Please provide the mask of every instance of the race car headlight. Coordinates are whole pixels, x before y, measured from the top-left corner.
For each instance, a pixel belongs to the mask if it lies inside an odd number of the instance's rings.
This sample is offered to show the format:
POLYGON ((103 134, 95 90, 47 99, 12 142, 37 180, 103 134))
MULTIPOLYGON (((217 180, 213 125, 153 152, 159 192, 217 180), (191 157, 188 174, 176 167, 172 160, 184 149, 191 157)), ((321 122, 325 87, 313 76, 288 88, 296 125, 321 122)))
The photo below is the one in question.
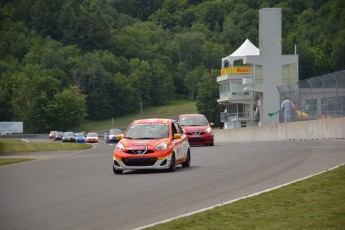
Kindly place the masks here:
POLYGON ((166 150, 168 147, 168 143, 164 142, 160 144, 156 147, 156 150, 166 150))
POLYGON ((207 128, 205 131, 206 133, 210 133, 211 131, 211 127, 207 128))
POLYGON ((120 152, 124 150, 124 146, 120 143, 118 143, 115 148, 115 151, 119 151, 120 152))

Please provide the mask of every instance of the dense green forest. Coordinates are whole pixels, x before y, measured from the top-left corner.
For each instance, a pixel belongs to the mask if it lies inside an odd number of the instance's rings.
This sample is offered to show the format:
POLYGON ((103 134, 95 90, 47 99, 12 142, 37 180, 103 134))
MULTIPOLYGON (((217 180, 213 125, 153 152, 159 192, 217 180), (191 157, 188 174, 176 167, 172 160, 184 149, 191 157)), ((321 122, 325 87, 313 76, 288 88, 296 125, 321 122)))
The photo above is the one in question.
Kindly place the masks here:
POLYGON ((139 105, 150 106, 164 105, 173 98, 184 97, 197 102, 198 111, 207 115, 210 120, 217 121, 220 109, 216 101, 219 95, 216 81, 221 65, 221 58, 230 54, 235 50, 248 38, 258 47, 258 21, 259 9, 269 7, 282 7, 283 27, 283 54, 293 54, 296 45, 299 56, 300 80, 340 70, 345 69, 345 6, 342 0, 241 0, 44 0, 4 0, 0 5, 0 121, 24 121, 25 132, 45 132, 54 129, 67 130, 78 126, 85 120, 99 120, 127 114, 140 109, 139 105))

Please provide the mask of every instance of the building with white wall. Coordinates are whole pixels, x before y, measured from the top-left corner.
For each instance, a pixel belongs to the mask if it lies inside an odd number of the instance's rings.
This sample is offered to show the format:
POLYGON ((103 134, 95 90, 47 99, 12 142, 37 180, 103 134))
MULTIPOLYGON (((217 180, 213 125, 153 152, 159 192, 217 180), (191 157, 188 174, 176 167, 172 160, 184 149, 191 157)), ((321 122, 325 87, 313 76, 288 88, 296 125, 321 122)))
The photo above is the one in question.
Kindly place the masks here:
POLYGON ((279 116, 269 116, 268 113, 280 110, 280 101, 278 87, 280 85, 298 81, 298 55, 282 55, 282 31, 281 8, 264 8, 259 11, 259 48, 255 47, 248 39, 232 54, 222 59, 222 65, 221 76, 217 76, 220 92, 220 98, 217 100, 219 104, 223 104, 226 108, 222 116, 224 124, 224 128, 234 128, 279 123, 279 116))

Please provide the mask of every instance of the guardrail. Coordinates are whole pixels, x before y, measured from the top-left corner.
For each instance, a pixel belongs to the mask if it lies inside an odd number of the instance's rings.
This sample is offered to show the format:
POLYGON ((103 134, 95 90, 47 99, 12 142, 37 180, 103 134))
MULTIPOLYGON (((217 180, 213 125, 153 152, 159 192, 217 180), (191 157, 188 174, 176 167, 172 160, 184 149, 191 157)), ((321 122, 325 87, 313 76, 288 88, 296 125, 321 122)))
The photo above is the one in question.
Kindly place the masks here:
MULTIPOLYGON (((226 129, 214 129, 215 138, 215 142, 230 142, 253 141, 268 141, 291 140, 306 140, 329 139, 345 139, 345 118, 332 118, 330 119, 305 121, 282 123, 277 124, 253 127, 226 129)), ((0 138, 23 138, 44 139, 48 138, 48 134, 11 134, 9 135, 0 135, 0 138)))
POLYGON ((215 142, 230 142, 253 141, 268 141, 291 140, 306 140, 329 139, 345 139, 345 118, 330 118, 332 119, 317 120, 294 122, 282 123, 262 126, 241 128, 227 129, 214 129, 215 138, 215 142))

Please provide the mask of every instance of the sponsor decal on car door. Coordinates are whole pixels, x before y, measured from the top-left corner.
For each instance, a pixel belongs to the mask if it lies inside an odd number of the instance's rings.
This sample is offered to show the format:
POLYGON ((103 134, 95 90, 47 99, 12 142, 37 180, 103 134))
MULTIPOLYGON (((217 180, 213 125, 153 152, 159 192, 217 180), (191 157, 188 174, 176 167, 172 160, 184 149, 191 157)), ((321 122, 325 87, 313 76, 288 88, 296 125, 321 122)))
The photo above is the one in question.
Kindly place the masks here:
POLYGON ((173 141, 175 156, 176 154, 176 159, 178 159, 182 157, 182 153, 183 153, 182 149, 182 145, 181 140, 183 139, 174 139, 173 141))
POLYGON ((187 134, 183 134, 181 139, 182 143, 183 153, 186 158, 188 150, 189 145, 188 143, 188 139, 186 135, 187 134))

